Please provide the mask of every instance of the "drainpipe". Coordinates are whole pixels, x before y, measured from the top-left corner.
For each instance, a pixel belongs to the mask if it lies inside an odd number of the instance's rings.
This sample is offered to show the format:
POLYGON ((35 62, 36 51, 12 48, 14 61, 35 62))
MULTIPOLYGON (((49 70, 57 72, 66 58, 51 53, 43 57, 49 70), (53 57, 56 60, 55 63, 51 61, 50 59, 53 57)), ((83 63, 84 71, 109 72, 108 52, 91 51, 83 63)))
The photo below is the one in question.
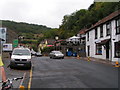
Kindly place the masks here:
POLYGON ((110 39, 111 43, 110 47, 110 51, 111 55, 110 53, 111 57, 110 55, 110 61, 112 61, 112 24, 111 23, 113 22, 110 22, 110 39))

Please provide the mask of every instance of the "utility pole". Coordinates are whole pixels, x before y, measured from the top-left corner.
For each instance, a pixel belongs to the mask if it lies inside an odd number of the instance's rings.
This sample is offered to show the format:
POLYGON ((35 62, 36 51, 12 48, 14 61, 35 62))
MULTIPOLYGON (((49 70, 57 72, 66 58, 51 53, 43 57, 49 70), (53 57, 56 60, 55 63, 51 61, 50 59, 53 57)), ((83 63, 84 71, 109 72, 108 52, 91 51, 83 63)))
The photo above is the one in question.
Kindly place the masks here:
POLYGON ((112 61, 112 26, 110 21, 109 25, 110 23, 110 40, 111 44, 110 42, 111 45, 109 45, 110 49, 111 56, 110 57, 110 61, 112 61))
POLYGON ((55 50, 57 50, 57 45, 56 45, 59 38, 56 34, 55 38, 56 42, 55 43, 55 50))
POLYGON ((1 56, 2 59, 2 50, 3 52, 2 48, 3 50, 3 45, 2 41, 6 41, 4 39, 0 38, 0 42, 1 46, 0 48, 1 48, 0 52, 1 56))

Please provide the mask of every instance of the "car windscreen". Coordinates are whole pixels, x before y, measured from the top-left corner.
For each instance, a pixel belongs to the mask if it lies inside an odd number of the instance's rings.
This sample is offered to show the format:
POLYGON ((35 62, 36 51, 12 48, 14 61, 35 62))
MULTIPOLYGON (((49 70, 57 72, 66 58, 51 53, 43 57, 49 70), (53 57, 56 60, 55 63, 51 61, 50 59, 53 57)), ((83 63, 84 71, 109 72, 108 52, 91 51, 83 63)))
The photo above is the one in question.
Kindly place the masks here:
POLYGON ((20 49, 17 49, 13 51, 13 55, 31 55, 29 50, 23 49, 24 50, 20 49))
POLYGON ((59 54, 63 54, 61 52, 57 51, 54 53, 59 54))

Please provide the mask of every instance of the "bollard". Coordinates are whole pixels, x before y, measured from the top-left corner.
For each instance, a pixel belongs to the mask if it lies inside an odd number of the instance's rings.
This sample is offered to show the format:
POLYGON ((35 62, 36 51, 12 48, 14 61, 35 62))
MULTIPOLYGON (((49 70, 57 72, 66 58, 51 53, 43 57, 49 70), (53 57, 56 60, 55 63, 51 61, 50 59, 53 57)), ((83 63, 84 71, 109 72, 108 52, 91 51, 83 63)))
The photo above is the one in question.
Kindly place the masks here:
POLYGON ((90 61, 90 57, 88 55, 88 61, 90 61))
POLYGON ((19 90, 25 90, 25 87, 22 85, 20 85, 19 90))
POLYGON ((119 64, 119 62, 117 60, 115 63, 115 67, 120 67, 119 64))

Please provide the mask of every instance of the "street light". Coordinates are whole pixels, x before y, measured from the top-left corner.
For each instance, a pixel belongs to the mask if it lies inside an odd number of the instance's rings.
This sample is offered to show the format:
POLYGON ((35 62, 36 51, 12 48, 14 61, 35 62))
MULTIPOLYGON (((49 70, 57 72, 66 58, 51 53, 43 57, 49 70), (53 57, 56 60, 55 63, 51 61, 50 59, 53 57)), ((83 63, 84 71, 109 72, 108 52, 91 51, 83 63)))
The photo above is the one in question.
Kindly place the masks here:
POLYGON ((56 44, 59 38, 56 34, 55 38, 56 42, 55 43, 55 50, 57 50, 57 48, 56 44))

